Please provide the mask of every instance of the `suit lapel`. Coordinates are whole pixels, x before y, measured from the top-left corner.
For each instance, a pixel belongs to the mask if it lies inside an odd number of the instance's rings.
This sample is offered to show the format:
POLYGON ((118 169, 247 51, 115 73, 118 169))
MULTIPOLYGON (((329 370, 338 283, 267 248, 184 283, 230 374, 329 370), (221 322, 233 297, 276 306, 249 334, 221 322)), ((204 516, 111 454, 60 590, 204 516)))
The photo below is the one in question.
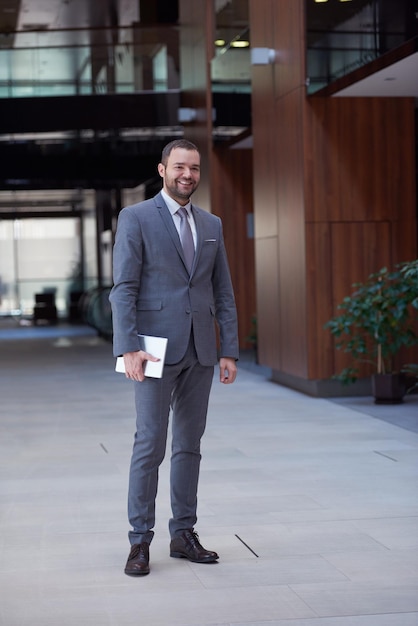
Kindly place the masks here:
MULTIPOLYGON (((154 199, 158 210, 160 215, 178 253, 187 271, 187 267, 185 262, 183 249, 181 244, 177 230, 174 224, 172 216, 162 197, 160 192, 154 199)), ((196 260, 196 254, 192 270, 192 273, 196 260)), ((198 236, 198 241, 200 239, 198 236)))
POLYGON ((193 216, 195 224, 197 238, 196 243, 196 247, 194 261, 191 274, 193 274, 194 270, 196 266, 199 261, 202 249, 203 236, 204 226, 199 211, 192 205, 193 216))

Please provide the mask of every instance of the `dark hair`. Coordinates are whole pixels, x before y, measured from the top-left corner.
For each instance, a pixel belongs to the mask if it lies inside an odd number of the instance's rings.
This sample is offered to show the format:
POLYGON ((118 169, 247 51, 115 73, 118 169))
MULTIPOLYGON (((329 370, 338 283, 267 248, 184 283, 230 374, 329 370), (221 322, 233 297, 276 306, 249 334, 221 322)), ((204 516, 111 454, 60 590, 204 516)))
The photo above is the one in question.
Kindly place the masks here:
POLYGON ((180 148, 193 151, 197 151, 199 154, 199 150, 196 145, 189 141, 185 139, 178 139, 172 141, 165 146, 162 151, 161 162, 165 167, 167 165, 168 159, 173 149, 180 148))

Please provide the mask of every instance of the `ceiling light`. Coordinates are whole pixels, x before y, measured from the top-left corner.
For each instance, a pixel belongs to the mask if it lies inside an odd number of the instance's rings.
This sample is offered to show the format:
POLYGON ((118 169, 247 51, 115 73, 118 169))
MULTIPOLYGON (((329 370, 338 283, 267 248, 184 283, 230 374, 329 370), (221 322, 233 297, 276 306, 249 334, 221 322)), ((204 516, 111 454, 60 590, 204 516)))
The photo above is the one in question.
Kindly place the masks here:
POLYGON ((214 46, 220 47, 224 46, 226 42, 225 41, 224 39, 218 39, 216 40, 215 40, 214 44, 216 45, 214 46))
POLYGON ((249 41, 245 40, 237 40, 231 42, 231 47, 240 48, 250 47, 249 46, 249 41))
POLYGON ((329 0, 315 0, 316 3, 326 2, 329 0))

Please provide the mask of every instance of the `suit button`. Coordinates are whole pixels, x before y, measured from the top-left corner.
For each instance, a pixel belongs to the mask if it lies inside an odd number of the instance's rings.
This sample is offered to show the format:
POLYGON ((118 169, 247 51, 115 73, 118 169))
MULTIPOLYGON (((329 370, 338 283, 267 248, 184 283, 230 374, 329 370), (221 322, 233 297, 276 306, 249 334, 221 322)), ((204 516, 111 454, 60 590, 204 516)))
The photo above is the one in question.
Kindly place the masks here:
POLYGON ((190 314, 191 312, 191 310, 190 309, 186 309, 186 314, 190 314))

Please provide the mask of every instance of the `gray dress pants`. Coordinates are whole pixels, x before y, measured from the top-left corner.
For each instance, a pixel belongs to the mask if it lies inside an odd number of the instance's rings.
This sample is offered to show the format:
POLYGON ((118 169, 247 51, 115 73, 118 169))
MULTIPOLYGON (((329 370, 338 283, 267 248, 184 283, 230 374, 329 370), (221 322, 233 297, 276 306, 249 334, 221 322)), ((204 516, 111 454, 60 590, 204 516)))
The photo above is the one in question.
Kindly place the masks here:
POLYGON ((200 441, 205 429, 208 404, 214 370, 213 366, 202 366, 198 361, 194 347, 192 337, 186 353, 180 362, 174 365, 165 365, 162 379, 147 378, 142 382, 134 382, 137 422, 130 469, 128 497, 128 516, 132 529, 129 533, 130 544, 145 542, 150 543, 154 534, 153 529, 155 522, 155 502, 157 493, 159 468, 165 456, 170 409, 172 407, 172 447, 170 477, 170 490, 172 517, 169 522, 170 537, 173 538, 184 530, 193 528, 197 520, 197 491, 201 456, 200 451, 200 441))

